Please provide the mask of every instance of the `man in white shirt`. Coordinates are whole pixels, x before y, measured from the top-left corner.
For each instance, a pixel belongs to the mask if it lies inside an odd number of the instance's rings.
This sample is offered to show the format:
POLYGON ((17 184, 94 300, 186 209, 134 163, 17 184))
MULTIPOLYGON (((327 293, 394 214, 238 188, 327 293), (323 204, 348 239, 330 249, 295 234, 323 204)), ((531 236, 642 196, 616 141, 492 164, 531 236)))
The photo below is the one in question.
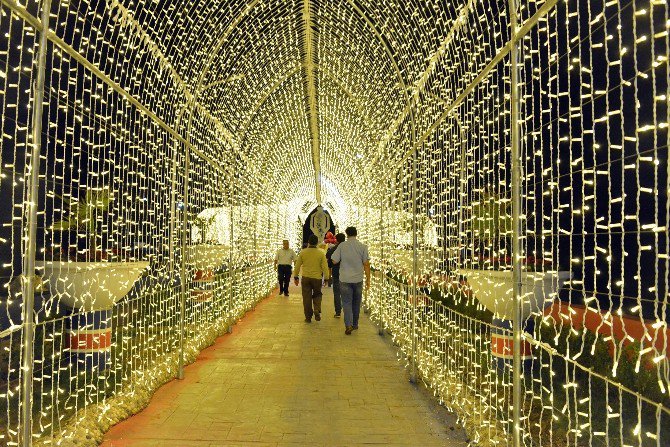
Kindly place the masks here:
POLYGON ((296 255, 294 251, 289 248, 289 240, 283 240, 283 245, 282 249, 278 250, 275 258, 274 265, 278 272, 278 280, 280 288, 280 295, 283 294, 288 297, 289 293, 288 289, 292 273, 293 263, 295 261, 296 255))
POLYGON ((339 269, 340 291, 345 323, 345 334, 350 335, 352 331, 358 329, 358 323, 362 298, 363 280, 365 278, 365 286, 367 290, 370 285, 370 267, 368 247, 357 240, 357 230, 353 227, 348 227, 345 231, 348 239, 344 242, 340 243, 334 252, 331 257, 333 264, 339 264, 339 269))

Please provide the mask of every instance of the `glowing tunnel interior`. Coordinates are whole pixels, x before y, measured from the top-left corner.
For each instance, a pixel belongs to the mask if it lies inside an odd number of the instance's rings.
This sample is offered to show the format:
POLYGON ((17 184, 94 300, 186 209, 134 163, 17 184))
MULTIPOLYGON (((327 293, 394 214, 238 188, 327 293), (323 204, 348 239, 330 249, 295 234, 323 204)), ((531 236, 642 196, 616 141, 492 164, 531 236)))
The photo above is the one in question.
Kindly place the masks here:
POLYGON ((458 417, 472 439, 482 445, 610 445, 659 446, 670 444, 669 284, 670 226, 669 101, 668 70, 670 10, 665 0, 26 0, 0 0, 0 106, 2 110, 0 198, 0 445, 61 445, 88 430, 100 434, 119 419, 114 408, 142 408, 139 397, 183 373, 183 366, 275 288, 274 254, 284 238, 299 250, 305 218, 321 204, 341 230, 355 225, 372 258, 373 279, 363 302, 381 333, 391 333, 413 380, 420 380, 458 417))

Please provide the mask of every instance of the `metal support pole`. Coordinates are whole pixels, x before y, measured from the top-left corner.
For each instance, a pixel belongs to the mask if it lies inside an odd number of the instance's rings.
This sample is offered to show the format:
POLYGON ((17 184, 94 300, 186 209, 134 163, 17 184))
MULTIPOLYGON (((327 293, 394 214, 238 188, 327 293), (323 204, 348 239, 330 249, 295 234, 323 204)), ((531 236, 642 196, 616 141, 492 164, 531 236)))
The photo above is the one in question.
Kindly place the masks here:
POLYGON ((418 240, 417 235, 417 151, 414 151, 412 157, 412 189, 411 191, 412 203, 412 284, 410 290, 412 295, 411 302, 411 338, 412 336, 410 375, 410 380, 413 384, 417 382, 417 367, 416 363, 417 345, 416 322, 417 290, 417 276, 418 272, 417 257, 418 240))
MULTIPOLYGON (((384 267, 385 259, 385 254, 384 250, 385 246, 384 236, 385 234, 383 225, 384 219, 384 198, 383 193, 380 199, 380 215, 379 226, 380 254, 380 271, 383 276, 385 269, 384 267)), ((378 309, 379 320, 378 335, 383 336, 384 334, 383 302, 383 289, 381 289, 378 298, 379 298, 378 309)))
POLYGON ((258 254, 257 236, 258 228, 258 205, 254 205, 254 232, 253 236, 254 254, 254 263, 256 262, 256 258, 258 254))
MULTIPOLYGON (((363 294, 364 294, 363 305, 363 310, 365 314, 370 314, 371 310, 370 299, 370 291, 364 289, 363 294)), ((360 222, 365 222, 367 226, 367 224, 370 220, 369 215, 371 214, 372 208, 367 207, 363 207, 363 213, 364 215, 360 222)))
POLYGON ((179 358, 177 379, 184 379, 184 338, 185 316, 185 308, 187 288, 187 270, 186 265, 187 259, 187 239, 188 225, 189 199, 190 156, 190 149, 185 145, 185 160, 184 183, 184 205, 182 215, 181 254, 181 280, 180 303, 179 338, 179 358))
POLYGON ((39 195, 39 178, 44 98, 45 72, 47 47, 47 38, 51 5, 51 0, 44 0, 42 5, 41 18, 42 28, 40 32, 37 66, 37 77, 33 89, 32 140, 33 145, 26 178, 24 211, 26 218, 25 250, 23 260, 23 277, 22 286, 23 308, 23 338, 22 371, 21 416, 20 438, 21 444, 26 447, 32 445, 32 392, 34 353, 34 292, 36 279, 35 268, 36 237, 37 229, 37 215, 39 195))
POLYGON ((234 207, 231 203, 230 212, 230 242, 229 265, 229 279, 230 283, 229 294, 229 314, 228 333, 232 333, 232 327, 234 319, 233 308, 234 281, 233 258, 234 236, 234 207))
POLYGON ((175 149, 172 158, 171 179, 170 208, 170 215, 168 233, 168 243, 169 251, 168 258, 170 275, 175 269, 175 261, 174 263, 175 247, 174 235, 175 229, 175 217, 177 208, 176 203, 176 183, 177 169, 176 165, 177 161, 177 152, 175 149))
MULTIPOLYGON (((176 226, 175 217, 177 214, 177 209, 176 198, 177 192, 176 187, 178 170, 177 166, 178 160, 178 154, 179 142, 175 142, 175 147, 171 159, 171 174, 170 183, 171 187, 170 198, 170 214, 168 234, 169 242, 168 244, 169 248, 169 269, 170 273, 174 272, 175 268, 174 255, 175 257, 175 244, 174 235, 176 226)), ((186 104, 180 111, 176 121, 176 128, 179 128, 183 115, 186 110, 186 104)))
POLYGON ((458 243, 457 247, 458 251, 456 261, 459 274, 457 279, 460 283, 460 269, 462 266, 461 256, 464 250, 464 238, 463 231, 464 227, 463 220, 463 216, 464 198, 466 197, 467 181, 465 178, 466 163, 467 157, 467 145, 465 133, 462 123, 459 117, 455 113, 454 118, 459 128, 460 141, 461 147, 459 164, 460 162, 457 192, 458 190, 457 204, 458 208, 457 213, 458 224, 457 231, 458 243))
MULTIPOLYGON (((279 235, 279 225, 273 229, 272 226, 272 214, 268 208, 267 217, 268 215, 267 231, 271 233, 269 234, 279 235)), ((268 283, 267 286, 268 290, 268 294, 270 294, 273 290, 273 286, 272 288, 271 283, 268 283)), ((270 250, 275 246, 272 245, 267 245, 270 250)), ((265 253, 264 259, 268 254, 269 253, 265 253)), ((274 214, 276 215, 278 219, 278 213, 274 214)))
POLYGON ((509 10, 512 44, 510 51, 511 73, 510 109, 511 113, 510 123, 511 131, 512 203, 512 251, 513 267, 512 271, 513 279, 514 312, 513 319, 513 444, 516 447, 521 447, 521 401, 522 397, 521 368, 521 339, 522 335, 521 294, 521 227, 520 223, 521 203, 521 162, 519 124, 518 48, 518 42, 514 42, 517 31, 517 5, 516 0, 509 0, 509 10))
MULTIPOLYGON (((253 268, 255 269, 258 257, 257 235, 258 227, 258 207, 257 204, 254 208, 254 232, 253 239, 254 247, 253 268)), ((257 297, 254 297, 252 303, 251 309, 255 311, 257 297)), ((258 279, 254 273, 252 277, 252 281, 254 282, 258 279)), ((257 290, 255 284, 252 285, 252 290, 257 290)))

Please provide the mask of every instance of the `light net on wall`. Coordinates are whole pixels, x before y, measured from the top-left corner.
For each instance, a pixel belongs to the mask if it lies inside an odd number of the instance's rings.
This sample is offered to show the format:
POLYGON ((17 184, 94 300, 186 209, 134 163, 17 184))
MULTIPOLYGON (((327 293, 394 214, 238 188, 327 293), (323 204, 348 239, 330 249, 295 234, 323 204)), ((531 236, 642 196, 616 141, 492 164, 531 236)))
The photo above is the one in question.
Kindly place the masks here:
POLYGON ((12 445, 32 439, 56 445, 66 436, 98 436, 111 423, 142 407, 155 387, 180 374, 180 368, 273 288, 272 257, 282 238, 301 243, 301 217, 323 203, 341 228, 355 223, 373 258, 374 282, 365 302, 382 333, 390 331, 412 376, 424 381, 448 407, 456 411, 474 440, 483 445, 532 445, 663 445, 670 442, 670 370, 668 364, 668 188, 668 7, 665 1, 416 1, 318 0, 186 1, 76 0, 43 4, 2 0, 0 23, 0 86, 3 114, 0 219, 0 442, 12 445), (22 318, 34 300, 35 330, 22 318), (512 368, 514 337, 518 337, 520 368, 512 368))
POLYGON ((175 56, 159 47, 142 24, 143 13, 134 15, 131 6, 113 2, 77 2, 52 4, 46 48, 43 116, 32 115, 39 69, 37 41, 43 31, 36 2, 25 5, 3 3, 0 27, 3 31, 3 88, 2 203, 2 265, 0 445, 36 442, 51 446, 72 440, 96 442, 108 426, 142 408, 156 387, 181 374, 183 365, 193 361, 200 349, 210 344, 274 287, 273 253, 284 237, 295 238, 283 192, 258 174, 265 168, 249 162, 249 156, 211 110, 203 106, 207 85, 198 92, 183 81, 170 59, 175 56), (33 342, 26 338, 25 263, 29 238, 36 245, 33 342), (39 165, 34 164, 32 133, 36 119, 41 122, 39 165), (28 229, 29 200, 37 203, 37 231, 31 235, 28 229), (40 166, 35 196, 29 193, 29 175, 33 166, 40 166), (28 361, 22 346, 33 344, 28 361))
MULTIPOLYGON (((481 444, 506 445, 514 442, 514 422, 520 423, 520 442, 527 445, 663 445, 669 442, 667 245, 668 9, 665 2, 521 2, 519 8, 518 48, 520 153, 518 266, 520 273, 521 317, 520 370, 513 371, 514 265, 513 228, 512 101, 509 5, 470 3, 460 5, 460 20, 451 25, 457 37, 449 43, 423 87, 419 82, 414 130, 400 128, 388 140, 389 157, 404 164, 387 163, 383 174, 391 178, 378 209, 368 210, 367 233, 383 228, 376 253, 382 253, 377 285, 367 299, 374 319, 393 335, 408 363, 448 406, 456 410, 481 444), (513 378, 519 374, 520 416, 513 415, 513 378), (421 225, 427 219, 438 229, 435 239, 421 225), (410 229, 416 242, 414 247, 402 241, 410 229), (414 134, 414 144, 408 149, 407 136, 414 134)), ((366 204, 381 200, 375 195, 366 204)))

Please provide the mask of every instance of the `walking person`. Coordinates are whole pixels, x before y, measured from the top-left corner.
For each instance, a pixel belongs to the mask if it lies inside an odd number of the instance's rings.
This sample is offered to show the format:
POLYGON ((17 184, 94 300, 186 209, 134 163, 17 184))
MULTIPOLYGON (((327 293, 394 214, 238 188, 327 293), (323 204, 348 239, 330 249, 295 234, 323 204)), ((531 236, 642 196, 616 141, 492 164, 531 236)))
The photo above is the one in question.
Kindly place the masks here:
POLYGON ((292 267, 296 257, 295 252, 289 248, 289 240, 283 240, 283 247, 277 251, 274 262, 275 267, 278 273, 278 279, 280 290, 280 295, 283 294, 288 298, 289 294, 288 289, 292 272, 292 267))
MULTIPOLYGON (((324 254, 325 256, 327 253, 328 247, 326 243, 318 243, 317 248, 321 250, 324 254)), ((330 287, 330 279, 324 275, 322 283, 322 286, 329 287, 330 287)))
POLYGON ((340 318, 342 309, 339 273, 340 268, 340 264, 333 264, 332 255, 340 244, 345 241, 346 238, 344 233, 339 233, 335 236, 336 240, 336 244, 330 247, 327 252, 326 256, 331 273, 330 275, 332 283, 335 312, 334 318, 340 318))
POLYGON ((316 235, 311 235, 308 240, 308 247, 302 250, 295 261, 295 272, 294 277, 296 286, 299 284, 301 270, 302 268, 302 293, 305 322, 310 323, 313 315, 316 321, 320 321, 322 293, 322 278, 328 279, 329 275, 328 264, 324 253, 321 249, 317 248, 318 238, 316 235))
POLYGON ((345 334, 350 335, 353 330, 357 330, 359 321, 360 309, 362 298, 363 279, 365 278, 365 286, 367 291, 370 285, 370 268, 368 247, 357 240, 357 231, 355 227, 348 227, 345 231, 347 238, 345 242, 340 243, 331 258, 334 265, 339 264, 339 284, 345 323, 345 334))

